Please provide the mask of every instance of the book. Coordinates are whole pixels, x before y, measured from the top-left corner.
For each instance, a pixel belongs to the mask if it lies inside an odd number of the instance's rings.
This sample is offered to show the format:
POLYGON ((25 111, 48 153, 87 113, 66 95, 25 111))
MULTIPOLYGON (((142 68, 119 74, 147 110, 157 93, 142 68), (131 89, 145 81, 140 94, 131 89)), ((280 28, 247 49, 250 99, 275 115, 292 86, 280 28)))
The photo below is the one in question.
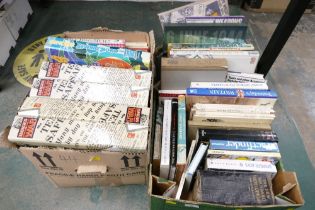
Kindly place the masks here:
POLYGON ((34 78, 32 86, 29 96, 34 97, 48 97, 52 98, 69 100, 98 102, 109 103, 123 104, 123 105, 148 107, 149 90, 132 90, 132 88, 127 86, 123 86, 111 85, 100 83, 76 82, 69 80, 60 80, 56 79, 52 80, 48 79, 40 79, 34 78))
POLYGON ((279 150, 278 143, 276 142, 265 142, 245 141, 236 141, 224 140, 210 139, 210 141, 209 148, 213 150, 224 150, 243 151, 247 151, 266 152, 280 152, 279 150))
POLYGON ((245 83, 251 82, 252 83, 266 83, 266 80, 265 80, 263 75, 262 74, 250 73, 252 74, 244 73, 240 73, 228 72, 226 79, 226 82, 230 82, 245 83))
POLYGON ((247 160, 243 160, 225 159, 221 159, 207 158, 206 164, 205 168, 208 170, 227 170, 240 171, 244 171, 262 173, 267 173, 274 177, 277 172, 276 166, 272 163, 268 161, 262 161, 254 160, 256 161, 247 160))
POLYGON ((183 188, 183 192, 186 193, 189 191, 192 181, 194 175, 197 169, 197 168, 201 162, 208 148, 208 144, 201 143, 189 166, 185 175, 186 175, 185 179, 185 183, 183 188))
POLYGON ((110 47, 102 45, 79 41, 71 40, 65 38, 57 37, 48 37, 44 47, 50 61, 53 62, 66 63, 70 63, 82 65, 96 65, 110 67, 140 69, 146 70, 150 69, 150 59, 151 55, 147 52, 130 50, 125 48, 110 47))
POLYGON ((185 168, 186 164, 186 148, 187 144, 186 135, 186 112, 185 97, 186 96, 182 95, 178 97, 178 109, 177 138, 177 155, 176 172, 175 181, 179 184, 181 178, 185 168))
POLYGON ((170 165, 169 180, 174 180, 175 178, 176 167, 177 159, 177 135, 178 117, 178 99, 172 99, 172 111, 171 130, 171 143, 170 154, 171 160, 170 165))
POLYGON ((150 117, 150 108, 144 107, 136 107, 132 106, 109 103, 90 102, 84 101, 74 101, 50 98, 46 97, 27 97, 18 111, 18 116, 48 118, 70 120, 78 120, 95 122, 102 123, 125 124, 129 130, 148 128, 150 117))
POLYGON ((269 89, 267 84, 265 83, 252 83, 254 82, 248 83, 240 83, 222 82, 191 82, 190 88, 202 88, 221 89, 244 89, 263 90, 267 90, 269 89))
POLYGON ((226 205, 233 206, 243 206, 248 205, 252 206, 273 205, 275 202, 272 186, 272 180, 269 174, 251 172, 251 173, 246 172, 230 171, 220 171, 211 170, 207 171, 198 171, 193 191, 193 200, 203 202, 226 205))
POLYGON ((213 159, 224 159, 241 160, 260 161, 267 161, 275 165, 281 158, 281 154, 278 152, 258 152, 248 151, 250 152, 244 151, 222 150, 213 150, 209 149, 207 153, 207 157, 213 159))
POLYGON ((181 57, 188 58, 212 59, 221 58, 225 58, 227 61, 229 66, 228 71, 238 72, 249 73, 254 73, 259 59, 259 55, 260 55, 258 51, 234 51, 204 50, 193 50, 171 49, 169 54, 171 58, 181 57))
POLYGON ((226 0, 207 0, 205 1, 199 1, 188 4, 168 11, 163 12, 158 14, 159 19, 162 25, 162 28, 164 23, 183 23, 185 22, 185 18, 191 16, 228 16, 229 14, 229 10, 228 1, 226 0))
POLYGON ((159 171, 161 159, 161 147, 162 141, 163 123, 163 107, 162 103, 159 103, 159 106, 156 115, 156 119, 154 137, 154 141, 153 160, 153 169, 155 173, 153 174, 159 174, 159 171))
POLYGON ((125 40, 119 39, 95 39, 79 38, 68 38, 66 39, 77 41, 86 42, 96 44, 103 45, 111 47, 115 47, 124 48, 126 47, 126 43, 125 40))
POLYGON ((166 100, 172 100, 174 98, 178 98, 178 96, 182 95, 186 95, 186 89, 182 89, 184 90, 159 90, 159 100, 160 102, 166 100))
POLYGON ((60 147, 78 149, 100 149, 110 151, 146 151, 147 149, 148 129, 143 129, 129 132, 124 124, 100 123, 85 121, 42 118, 36 118, 19 116, 15 116, 8 137, 9 141, 21 145, 39 146, 60 147))
POLYGON ((161 150, 161 156, 160 173, 160 177, 167 179, 168 179, 169 175, 171 156, 170 158, 171 146, 171 129, 172 109, 172 104, 171 100, 165 100, 164 102, 164 106, 163 125, 162 141, 161 150))
POLYGON ((186 178, 187 169, 189 166, 194 153, 195 153, 195 150, 197 142, 196 140, 192 140, 189 151, 187 158, 186 164, 184 168, 184 170, 180 179, 180 182, 178 184, 178 189, 176 193, 175 199, 180 200, 185 182, 186 178))
POLYGON ((255 141, 278 142, 278 138, 275 132, 271 131, 257 130, 238 130, 218 129, 199 129, 197 133, 196 138, 200 141, 204 141, 208 142, 210 138, 218 138, 222 139, 224 138, 230 140, 234 140, 241 139, 245 140, 250 139, 251 141, 255 141))
POLYGON ((245 16, 192 16, 190 17, 186 17, 185 20, 186 23, 209 23, 226 24, 241 24, 245 23, 245 16))
POLYGON ((249 105, 253 105, 262 106, 273 107, 277 99, 277 93, 272 90, 254 90, 232 89, 220 89, 198 88, 187 88, 186 92, 187 94, 187 107, 190 109, 195 103, 208 104, 235 104, 242 105, 240 104, 249 105))
POLYGON ((164 23, 164 41, 167 45, 167 43, 193 43, 197 44, 208 43, 215 43, 221 39, 225 39, 246 40, 247 38, 247 24, 231 24, 223 23, 225 24, 211 23, 164 23))
POLYGON ((167 51, 169 56, 171 50, 173 49, 177 49, 183 51, 210 51, 214 50, 219 51, 247 51, 254 50, 254 48, 253 44, 247 43, 246 42, 242 40, 230 39, 216 39, 218 40, 213 40, 214 43, 168 43, 167 46, 167 51))
POLYGON ((124 86, 129 86, 141 89, 150 89, 152 71, 127 69, 114 68, 98 66, 91 66, 85 65, 53 63, 43 61, 41 67, 39 71, 38 78, 43 79, 52 79, 71 80, 77 82, 106 83, 105 84, 124 86))

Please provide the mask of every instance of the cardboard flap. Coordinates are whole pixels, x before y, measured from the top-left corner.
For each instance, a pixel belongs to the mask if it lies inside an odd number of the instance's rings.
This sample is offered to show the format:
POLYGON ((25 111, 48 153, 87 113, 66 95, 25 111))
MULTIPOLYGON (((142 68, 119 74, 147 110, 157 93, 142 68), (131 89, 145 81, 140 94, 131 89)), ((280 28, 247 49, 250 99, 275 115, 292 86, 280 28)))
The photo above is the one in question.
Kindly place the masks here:
POLYGON ((8 141, 8 137, 10 129, 10 126, 6 127, 0 134, 0 148, 1 148, 17 149, 18 148, 16 144, 15 146, 15 144, 8 141))
POLYGON ((297 204, 302 205, 304 204, 304 201, 295 172, 279 171, 278 172, 276 176, 273 180, 273 190, 275 195, 278 196, 284 196, 293 201, 297 204))
POLYGON ((175 182, 171 181, 158 177, 154 175, 152 175, 152 194, 157 195, 162 195, 171 188, 173 188, 176 184, 175 182))
POLYGON ((77 170, 77 174, 83 174, 98 173, 105 174, 107 171, 107 166, 105 165, 83 165, 79 166, 77 170))

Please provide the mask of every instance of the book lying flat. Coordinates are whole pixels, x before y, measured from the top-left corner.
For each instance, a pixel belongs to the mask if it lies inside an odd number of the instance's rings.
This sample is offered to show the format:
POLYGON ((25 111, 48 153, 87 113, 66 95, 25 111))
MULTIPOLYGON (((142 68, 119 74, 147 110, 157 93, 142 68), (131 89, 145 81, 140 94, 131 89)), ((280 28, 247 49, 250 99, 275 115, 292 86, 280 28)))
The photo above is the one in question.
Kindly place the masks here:
POLYGON ((75 120, 79 120, 103 123, 126 124, 129 131, 130 130, 148 128, 149 122, 150 108, 144 107, 136 107, 124 105, 114 104, 109 104, 96 102, 78 101, 74 101, 50 98, 46 97, 27 97, 18 111, 18 115, 22 116, 31 117, 52 118, 56 119, 75 120))
POLYGON ((80 149, 104 149, 110 151, 144 151, 147 149, 148 133, 148 129, 143 129, 135 131, 129 132, 124 124, 101 123, 83 121, 42 118, 35 118, 19 116, 15 116, 8 138, 10 142, 13 142, 19 145, 46 146, 80 149))
POLYGON ((249 205, 252 206, 273 205, 275 201, 270 174, 258 173, 254 173, 231 171, 217 171, 211 170, 209 171, 198 171, 197 177, 194 188, 193 193, 193 200, 203 202, 220 204, 224 205, 239 206, 249 205))
POLYGON ((35 78, 33 82, 31 90, 29 95, 34 97, 48 97, 68 100, 87 101, 109 103, 123 104, 133 106, 141 106, 145 107, 148 106, 149 90, 134 90, 127 86, 120 86, 97 83, 80 82, 76 82, 67 80, 61 80, 39 79, 35 78))
POLYGON ((268 85, 265 83, 252 83, 254 82, 246 83, 241 83, 223 82, 191 82, 190 88, 208 88, 227 89, 244 89, 263 90, 268 90, 268 85))
POLYGON ((226 79, 226 82, 230 82, 245 83, 251 82, 256 83, 266 83, 266 80, 264 79, 264 75, 255 73, 247 74, 249 73, 242 73, 232 72, 228 72, 226 79))
POLYGON ((272 163, 268 161, 264 161, 254 160, 256 161, 248 160, 241 160, 229 159, 225 159, 207 158, 206 164, 205 168, 211 170, 222 170, 243 171, 248 171, 253 172, 268 173, 273 177, 276 175, 277 171, 276 166, 272 163))
POLYGON ((39 71, 38 78, 43 79, 56 79, 77 81, 97 83, 103 83, 111 85, 115 85, 135 87, 143 89, 150 89, 152 71, 140 70, 126 69, 114 68, 98 66, 93 66, 72 64, 60 63, 52 63, 44 61, 41 66, 39 71))
POLYGON ((266 142, 246 141, 240 141, 224 140, 210 139, 210 143, 209 148, 215 150, 226 150, 243 151, 247 151, 266 152, 280 152, 279 150, 278 143, 276 142, 266 142))

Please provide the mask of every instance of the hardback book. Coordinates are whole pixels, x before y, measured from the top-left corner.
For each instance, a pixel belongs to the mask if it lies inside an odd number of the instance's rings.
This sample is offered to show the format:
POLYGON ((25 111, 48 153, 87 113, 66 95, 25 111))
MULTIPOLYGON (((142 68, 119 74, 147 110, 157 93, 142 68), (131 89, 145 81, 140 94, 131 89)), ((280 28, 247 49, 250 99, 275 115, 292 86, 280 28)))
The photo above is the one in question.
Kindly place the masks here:
POLYGON ((155 131, 154 136, 154 140, 153 159, 153 168, 154 174, 159 174, 161 158, 161 149, 162 141, 163 123, 163 104, 159 102, 159 106, 156 115, 155 131))
POLYGON ((204 82, 206 81, 221 82, 225 81, 227 71, 228 67, 226 59, 198 59, 176 58, 162 58, 161 63, 161 86, 162 90, 180 90, 185 89, 190 86, 191 81, 197 81, 204 82))
POLYGON ((32 97, 48 97, 52 98, 69 100, 98 102, 122 104, 126 105, 148 107, 149 90, 132 90, 132 88, 127 86, 123 86, 111 85, 99 83, 76 82, 69 80, 61 80, 39 79, 35 78, 33 81, 32 87, 29 95, 32 97))
POLYGON ((186 110, 185 97, 186 96, 182 95, 178 97, 178 114, 177 133, 177 157, 176 168, 175 181, 179 184, 181 178, 185 168, 186 164, 186 150, 187 146, 186 133, 186 110))
POLYGON ((196 139, 198 139, 198 141, 204 141, 208 142, 210 138, 218 138, 222 139, 225 138, 229 140, 233 140, 241 139, 255 141, 278 142, 278 138, 275 132, 271 131, 257 130, 238 130, 218 129, 199 129, 196 135, 196 139))
POLYGON ((186 17, 193 16, 228 16, 229 14, 229 10, 228 1, 226 0, 207 0, 203 1, 199 1, 195 2, 167 11, 158 14, 160 22, 161 22, 163 28, 163 24, 168 23, 185 23, 186 21, 186 17))
POLYGON ((113 85, 124 86, 128 86, 141 89, 150 89, 152 71, 141 70, 125 69, 115 68, 96 66, 89 66, 85 65, 53 63, 43 61, 37 78, 44 79, 56 79, 78 81, 96 83, 103 83, 113 85))
POLYGON ((95 39, 79 38, 68 38, 66 39, 72 40, 86 42, 96 44, 103 45, 111 47, 125 48, 126 47, 126 43, 125 40, 119 39, 95 39))
POLYGON ((224 58, 227 60, 228 64, 228 71, 236 72, 249 73, 254 73, 259 59, 259 55, 260 55, 258 51, 234 51, 204 50, 193 50, 171 49, 169 54, 171 58, 181 57, 188 58, 211 59, 224 58))
POLYGON ((197 169, 197 168, 200 164, 205 155, 208 148, 208 144, 201 143, 189 166, 185 175, 186 175, 185 179, 185 183, 183 188, 183 192, 186 193, 189 191, 192 181, 194 175, 197 169))
POLYGON ((186 95, 186 89, 182 89, 184 90, 159 90, 159 102, 161 102, 165 100, 171 100, 175 98, 179 98, 177 97, 181 95, 186 95))
POLYGON ((277 99, 277 93, 272 90, 254 90, 232 89, 226 89, 192 88, 187 88, 187 103, 188 111, 195 103, 208 104, 226 104, 251 105, 264 106, 273 107, 277 99))
POLYGON ((223 150, 242 151, 246 151, 265 152, 280 152, 279 150, 278 143, 276 142, 266 142, 246 141, 234 141, 230 140, 214 139, 210 139, 209 149, 216 150, 223 150))
POLYGON ((186 178, 187 169, 189 166, 194 153, 195 153, 195 150, 197 142, 196 140, 192 140, 191 143, 189 151, 187 158, 185 167, 181 177, 180 178, 180 182, 178 184, 178 190, 177 190, 175 198, 179 201, 182 196, 182 193, 186 178))
POLYGON ((225 159, 221 159, 207 158, 206 164, 205 168, 208 170, 222 170, 243 171, 252 172, 263 173, 267 173, 271 175, 273 177, 276 175, 277 171, 276 166, 272 163, 268 161, 264 161, 254 160, 256 161, 249 160, 245 160, 225 159))
POLYGON ((168 179, 169 175, 170 167, 171 156, 170 158, 171 146, 171 135, 172 107, 172 101, 170 100, 165 100, 164 103, 163 125, 162 141, 161 150, 161 156, 160 173, 160 177, 167 179, 168 179))
POLYGON ((216 170, 203 171, 199 170, 197 174, 196 180, 193 191, 193 200, 196 201, 233 206, 235 207, 248 205, 252 206, 256 206, 271 205, 275 204, 275 200, 273 191, 272 186, 272 177, 268 174, 262 173, 230 171, 214 171, 216 170))
POLYGON ((171 158, 169 176, 169 180, 174 180, 175 178, 176 167, 177 159, 177 135, 178 117, 178 99, 172 99, 172 110, 171 129, 171 141, 170 156, 171 158))
POLYGON ((213 159, 222 159, 227 160, 225 159, 236 160, 242 160, 247 161, 245 160, 256 161, 266 161, 271 163, 275 165, 281 158, 281 154, 278 152, 256 152, 248 151, 250 152, 244 151, 224 150, 213 150, 209 149, 207 153, 207 157, 213 159))
POLYGON ((71 40, 65 38, 57 37, 48 37, 44 47, 50 61, 53 62, 66 63, 70 63, 82 65, 96 65, 110 67, 140 69, 146 70, 150 69, 150 53, 141 51, 136 51, 124 48, 110 47, 102 45, 79 41, 71 40))
POLYGON ((226 82, 230 82, 245 83, 251 82, 252 83, 266 83, 266 80, 265 80, 263 75, 261 74, 253 73, 247 74, 249 73, 230 72, 229 71, 226 78, 226 82))
MULTIPOLYGON (((269 107, 252 105, 247 105, 227 104, 202 104, 196 103, 198 104, 194 104, 191 110, 190 114, 193 115, 196 111, 211 112, 217 112, 229 114, 230 113, 235 113, 254 114, 275 114, 275 112, 273 108, 269 107)), ((193 117, 191 115, 190 119, 193 117)))
POLYGON ((44 118, 34 118, 30 117, 16 116, 12 124, 8 138, 10 142, 20 145, 41 146, 61 147, 79 149, 102 149, 110 151, 146 151, 147 147, 148 129, 143 129, 129 132, 124 124, 100 123, 85 121, 71 120, 44 118))
POLYGON ((267 90, 269 89, 267 84, 265 83, 252 83, 254 82, 246 83, 241 83, 223 82, 191 82, 190 88, 207 88, 216 89, 214 88, 221 89, 244 89, 261 90, 267 90))
POLYGON ((110 104, 96 102, 78 101, 74 101, 50 98, 48 97, 27 97, 18 111, 18 116, 47 118, 70 120, 78 120, 95 122, 102 123, 125 124, 129 130, 148 128, 149 122, 150 108, 144 107, 139 107, 124 105, 110 103, 110 104))
POLYGON ((183 51, 185 50, 189 51, 193 50, 204 51, 210 51, 214 50, 221 51, 247 51, 254 50, 254 48, 253 44, 247 43, 246 42, 242 40, 230 39, 217 39, 219 40, 214 40, 215 43, 170 43, 167 44, 167 51, 169 55, 172 48, 173 49, 178 49, 183 51))
POLYGON ((204 23, 221 24, 241 24, 245 23, 245 16, 194 16, 190 17, 185 17, 186 23, 204 23))
POLYGON ((217 40, 223 39, 227 39, 246 40, 247 38, 247 24, 231 24, 223 23, 225 24, 211 23, 164 23, 164 39, 165 43, 194 43, 198 44, 207 43, 216 43, 217 40))

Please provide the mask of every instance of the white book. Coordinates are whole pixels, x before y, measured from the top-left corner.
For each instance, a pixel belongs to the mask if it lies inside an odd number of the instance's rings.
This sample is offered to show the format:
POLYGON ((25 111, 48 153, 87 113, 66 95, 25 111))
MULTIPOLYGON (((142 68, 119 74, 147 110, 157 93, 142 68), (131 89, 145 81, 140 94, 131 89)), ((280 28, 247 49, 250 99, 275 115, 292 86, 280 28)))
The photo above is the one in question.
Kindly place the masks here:
POLYGON ((264 90, 268 90, 268 85, 265 83, 240 83, 222 82, 191 82, 190 88, 209 88, 214 89, 212 88, 225 89, 249 89, 264 90))
POLYGON ((197 142, 196 140, 193 140, 191 143, 189 152, 187 158, 186 165, 184 171, 182 175, 179 183, 177 192, 175 197, 178 201, 181 197, 182 193, 185 182, 187 170, 188 166, 189 167, 193 154, 194 153, 197 142))
POLYGON ((190 50, 190 51, 178 49, 171 49, 170 52, 170 57, 172 58, 179 57, 192 58, 211 59, 220 58, 224 58, 227 60, 228 64, 228 71, 247 73, 254 73, 259 59, 259 55, 260 55, 258 51, 208 51, 190 50))
POLYGON ((249 83, 247 82, 257 83, 265 83, 267 82, 264 78, 262 74, 252 73, 251 74, 245 73, 228 72, 227 74, 226 81, 226 82, 249 83))
POLYGON ((206 169, 226 170, 247 171, 270 173, 274 176, 277 172, 276 166, 270 162, 268 161, 259 161, 241 160, 221 159, 217 159, 207 158, 206 165, 206 169))
POLYGON ((208 145, 206 144, 201 143, 194 157, 187 170, 186 175, 185 182, 183 190, 186 194, 188 192, 192 181, 192 179, 196 171, 196 170, 205 154, 208 148, 208 145))
POLYGON ((35 78, 33 82, 31 90, 29 95, 35 97, 48 97, 60 99, 70 100, 99 102, 108 103, 112 103, 128 105, 133 106, 139 106, 148 107, 149 90, 133 90, 129 87, 125 86, 120 86, 97 83, 79 82, 68 80, 61 80, 39 79, 35 78))
POLYGON ((103 123, 126 124, 128 130, 132 130, 139 129, 148 128, 149 122, 150 108, 144 107, 138 107, 125 105, 115 104, 109 104, 96 102, 78 101, 74 101, 50 98, 46 97, 27 97, 18 111, 18 115, 28 117, 35 117, 60 119, 71 120, 79 120, 103 123))
POLYGON ((164 102, 164 106, 163 125, 162 141, 161 150, 161 154, 160 173, 160 177, 167 179, 168 179, 169 175, 170 164, 170 160, 171 132, 171 126, 172 112, 171 114, 172 109, 172 105, 171 100, 165 100, 164 102))
POLYGON ((150 89, 152 71, 127 69, 114 68, 98 66, 93 66, 72 64, 60 63, 52 63, 44 61, 41 66, 38 76, 38 78, 43 79, 54 79, 69 80, 86 82, 97 83, 103 83, 111 85, 128 86, 135 88, 142 89, 150 89))
POLYGON ((44 118, 35 118, 19 116, 16 116, 11 127, 8 137, 9 141, 19 145, 46 146, 70 148, 77 149, 102 149, 110 151, 146 151, 148 138, 148 129, 143 129, 135 131, 128 131, 125 125, 121 124, 103 123, 98 123, 86 121, 56 119, 44 118))

